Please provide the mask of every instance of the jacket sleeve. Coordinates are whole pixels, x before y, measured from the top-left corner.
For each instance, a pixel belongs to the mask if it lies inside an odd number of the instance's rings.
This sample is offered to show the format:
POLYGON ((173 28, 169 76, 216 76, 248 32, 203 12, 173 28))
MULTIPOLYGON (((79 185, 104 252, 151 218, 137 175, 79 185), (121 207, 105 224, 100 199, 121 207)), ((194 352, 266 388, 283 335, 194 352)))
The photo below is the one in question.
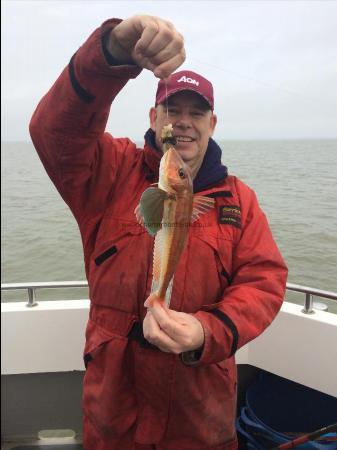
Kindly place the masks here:
POLYGON ((43 97, 33 115, 30 124, 30 132, 33 143, 48 174, 63 198, 69 206, 79 223, 87 213, 93 214, 103 211, 114 184, 118 167, 125 153, 132 144, 128 139, 114 139, 108 134, 104 132, 109 114, 111 103, 130 78, 136 77, 141 71, 139 67, 130 65, 110 66, 107 60, 106 51, 103 47, 103 36, 119 23, 120 19, 110 19, 94 32, 78 50, 48 93, 43 97))
POLYGON ((242 231, 240 240, 233 249, 233 274, 230 286, 226 289, 222 300, 209 311, 198 311, 195 315, 202 323, 205 334, 205 340, 203 350, 197 364, 207 364, 220 361, 232 356, 241 347, 262 333, 270 324, 278 313, 283 301, 286 286, 287 268, 274 240, 265 215, 259 206, 254 192, 241 182, 237 180, 237 189, 241 204, 241 211, 242 231))

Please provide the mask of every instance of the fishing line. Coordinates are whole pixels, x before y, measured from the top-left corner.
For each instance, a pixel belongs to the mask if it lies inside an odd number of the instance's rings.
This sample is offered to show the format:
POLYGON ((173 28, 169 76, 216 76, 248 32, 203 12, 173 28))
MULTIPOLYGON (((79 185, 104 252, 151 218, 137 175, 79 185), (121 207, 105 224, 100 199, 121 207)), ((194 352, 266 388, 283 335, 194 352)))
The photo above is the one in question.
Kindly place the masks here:
POLYGON ((310 102, 310 103, 315 102, 316 106, 318 101, 320 103, 320 99, 309 96, 298 91, 286 88, 282 86, 271 83, 267 81, 255 78, 255 77, 236 72, 228 68, 224 68, 218 65, 199 60, 200 59, 190 58, 190 62, 191 61, 200 65, 209 67, 231 75, 235 77, 243 79, 273 90, 278 91, 289 96, 296 96, 303 100, 310 102))
POLYGON ((165 79, 165 85, 166 95, 165 99, 166 107, 167 123, 169 123, 168 118, 168 94, 167 83, 167 79, 165 79))

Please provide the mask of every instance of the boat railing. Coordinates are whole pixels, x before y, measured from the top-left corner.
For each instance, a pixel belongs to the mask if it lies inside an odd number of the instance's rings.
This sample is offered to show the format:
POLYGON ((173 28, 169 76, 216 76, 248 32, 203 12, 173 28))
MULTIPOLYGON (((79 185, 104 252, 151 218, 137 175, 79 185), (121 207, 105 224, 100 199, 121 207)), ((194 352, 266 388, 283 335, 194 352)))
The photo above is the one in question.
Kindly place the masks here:
POLYGON ((58 281, 54 282, 38 282, 16 283, 1 283, 1 291, 18 290, 27 290, 28 294, 28 300, 27 307, 33 307, 38 305, 38 302, 36 300, 36 290, 41 289, 51 289, 74 288, 84 288, 88 287, 87 281, 58 281))
POLYGON ((314 297, 318 297, 333 300, 337 300, 337 293, 335 292, 323 290, 318 289, 296 284, 288 283, 286 285, 286 289, 289 291, 297 292, 305 294, 304 303, 304 307, 302 312, 306 314, 310 314, 314 313, 314 306, 318 307, 322 305, 324 310, 328 308, 324 308, 326 305, 318 303, 315 306, 314 297))
MULTIPOLYGON (((28 294, 28 298, 27 307, 33 307, 38 305, 35 294, 37 289, 49 289, 72 288, 87 288, 88 284, 87 281, 59 281, 55 282, 41 282, 19 283, 1 283, 1 291, 18 290, 27 290, 28 294)), ((286 288, 289 291, 302 293, 305 295, 304 302, 304 306, 302 312, 306 314, 310 314, 314 313, 315 306, 314 297, 327 298, 325 299, 337 300, 337 293, 330 291, 322 290, 305 286, 289 283, 287 283, 286 288)), ((321 308, 316 309, 326 309, 324 304, 317 303, 317 306, 324 306, 321 308)))

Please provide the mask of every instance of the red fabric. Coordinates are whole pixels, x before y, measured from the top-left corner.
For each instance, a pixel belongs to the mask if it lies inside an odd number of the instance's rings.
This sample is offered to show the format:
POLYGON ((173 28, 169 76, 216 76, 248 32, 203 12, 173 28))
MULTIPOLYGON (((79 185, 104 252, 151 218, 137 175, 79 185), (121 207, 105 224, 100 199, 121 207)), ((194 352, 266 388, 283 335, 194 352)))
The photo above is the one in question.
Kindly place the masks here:
MULTIPOLYGON (((103 439, 99 432, 87 417, 84 417, 84 426, 83 445, 85 450, 173 450, 173 447, 168 447, 164 444, 141 444, 134 441, 134 429, 132 428, 125 434, 116 439, 107 438, 109 439, 103 439)), ((237 442, 236 439, 231 443, 214 447, 199 447, 200 450, 237 450, 237 442)), ((180 447, 175 447, 174 450, 180 450, 180 447)))
MULTIPOLYGON (((280 308, 284 294, 287 269, 272 238, 267 221, 256 200, 254 193, 236 177, 228 177, 222 185, 203 193, 230 190, 233 196, 216 198, 216 207, 191 227, 188 242, 175 275, 171 307, 176 310, 195 314, 205 329, 205 345, 200 361, 192 367, 185 365, 178 356, 140 347, 138 343, 127 338, 133 323, 144 319, 145 311, 143 305, 151 286, 153 238, 137 223, 133 212, 143 191, 154 181, 146 179, 149 171, 158 171, 160 155, 149 147, 139 149, 127 138, 113 138, 104 131, 112 100, 129 79, 138 75, 141 69, 130 66, 111 67, 106 63, 101 46, 101 29, 96 31, 78 51, 74 59, 74 72, 79 85, 91 95, 92 101, 83 101, 75 91, 67 68, 37 107, 30 125, 32 140, 50 177, 77 220, 82 237, 86 271, 92 305, 87 329, 85 353, 91 355, 84 381, 83 409, 86 416, 84 432, 87 450, 110 450, 125 439, 162 450, 234 450, 236 446, 234 420, 236 405, 236 370, 234 358, 230 356, 233 343, 233 330, 208 311, 216 308, 230 319, 238 331, 238 348, 255 338, 271 323, 280 308), (241 209, 241 228, 219 221, 220 208, 227 205, 241 209), (222 274, 224 269, 232 279, 231 284, 222 274)), ((104 23, 103 30, 114 25, 117 21, 104 23)))

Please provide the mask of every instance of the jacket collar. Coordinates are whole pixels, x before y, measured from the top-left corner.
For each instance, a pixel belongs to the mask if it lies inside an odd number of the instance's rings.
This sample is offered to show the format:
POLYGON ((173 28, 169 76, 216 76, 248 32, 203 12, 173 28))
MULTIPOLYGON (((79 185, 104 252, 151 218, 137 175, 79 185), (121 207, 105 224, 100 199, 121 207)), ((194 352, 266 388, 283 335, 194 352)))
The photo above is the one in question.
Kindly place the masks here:
MULTIPOLYGON (((196 177, 193 182, 193 192, 196 193, 213 187, 224 181, 228 174, 227 167, 221 163, 222 150, 214 140, 211 137, 206 151, 203 162, 196 177)), ((149 129, 144 136, 145 140, 145 145, 144 149, 145 157, 145 162, 153 177, 154 178, 158 179, 159 173, 159 166, 161 157, 161 153, 157 148, 155 142, 155 134, 152 129, 149 129)))

